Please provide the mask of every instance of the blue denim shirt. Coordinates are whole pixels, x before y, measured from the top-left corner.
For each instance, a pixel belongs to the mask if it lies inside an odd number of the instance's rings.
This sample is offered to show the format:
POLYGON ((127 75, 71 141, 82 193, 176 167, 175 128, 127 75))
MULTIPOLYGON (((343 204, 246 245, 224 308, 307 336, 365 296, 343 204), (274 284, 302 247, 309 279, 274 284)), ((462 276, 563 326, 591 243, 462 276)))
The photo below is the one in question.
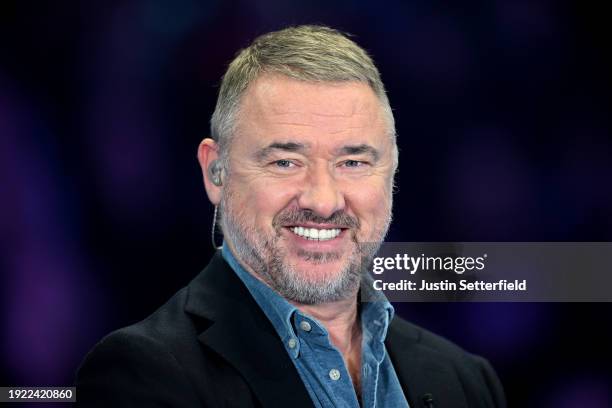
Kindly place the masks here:
MULTIPOLYGON (((360 408, 355 390, 341 353, 331 342, 327 331, 323 325, 308 315, 301 312, 281 296, 248 272, 240 265, 227 246, 223 244, 222 253, 224 258, 242 281, 275 328, 295 366, 315 406, 321 408, 344 407, 360 408)), ((394 309, 381 292, 375 294, 379 300, 362 304, 361 314, 362 330, 361 406, 365 408, 375 407, 380 408, 408 408, 408 404, 384 344, 388 326, 394 314, 394 309)))

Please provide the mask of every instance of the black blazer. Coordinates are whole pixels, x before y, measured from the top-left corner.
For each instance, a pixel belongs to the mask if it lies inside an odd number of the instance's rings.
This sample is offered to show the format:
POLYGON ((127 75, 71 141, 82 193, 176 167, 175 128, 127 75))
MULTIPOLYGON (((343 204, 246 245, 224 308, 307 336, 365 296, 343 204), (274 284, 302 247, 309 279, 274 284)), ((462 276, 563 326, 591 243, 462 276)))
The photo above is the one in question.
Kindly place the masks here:
MULTIPOLYGON (((186 287, 173 296, 166 304, 145 320, 114 332, 103 339, 86 357, 77 374, 77 405, 103 407, 292 407, 312 407, 311 399, 274 328, 241 281, 217 252, 207 267, 186 287)), ((487 361, 464 351, 455 345, 396 316, 389 327, 386 346, 403 389, 411 408, 428 407, 506 407, 501 383, 487 361), (427 394, 431 395, 434 405, 426 405, 427 394)))

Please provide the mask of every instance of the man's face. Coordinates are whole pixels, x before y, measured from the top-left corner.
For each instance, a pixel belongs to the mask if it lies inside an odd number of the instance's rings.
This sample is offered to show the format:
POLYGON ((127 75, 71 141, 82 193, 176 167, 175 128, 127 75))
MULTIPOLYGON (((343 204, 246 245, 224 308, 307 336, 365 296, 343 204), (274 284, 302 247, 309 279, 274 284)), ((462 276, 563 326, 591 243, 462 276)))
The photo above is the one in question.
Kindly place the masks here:
POLYGON ((241 262, 287 299, 303 304, 317 304, 343 299, 355 294, 359 285, 362 260, 370 256, 384 238, 391 219, 393 163, 393 146, 388 134, 388 124, 378 98, 368 85, 359 82, 337 83, 308 83, 277 75, 263 75, 250 85, 242 99, 237 129, 229 151, 229 167, 221 203, 225 239, 241 262))

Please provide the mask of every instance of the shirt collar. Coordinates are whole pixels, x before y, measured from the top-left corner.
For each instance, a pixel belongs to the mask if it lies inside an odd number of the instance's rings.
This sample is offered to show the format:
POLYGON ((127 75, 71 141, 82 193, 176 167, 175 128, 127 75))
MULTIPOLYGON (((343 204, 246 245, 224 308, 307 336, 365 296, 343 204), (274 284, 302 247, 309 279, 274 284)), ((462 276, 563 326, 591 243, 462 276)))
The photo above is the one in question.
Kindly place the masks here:
POLYGON ((383 292, 373 289, 373 278, 367 273, 362 280, 360 295, 362 334, 362 347, 363 356, 371 355, 379 365, 383 360, 386 353, 384 345, 388 330, 389 325, 394 315, 394 309, 385 296, 383 292))

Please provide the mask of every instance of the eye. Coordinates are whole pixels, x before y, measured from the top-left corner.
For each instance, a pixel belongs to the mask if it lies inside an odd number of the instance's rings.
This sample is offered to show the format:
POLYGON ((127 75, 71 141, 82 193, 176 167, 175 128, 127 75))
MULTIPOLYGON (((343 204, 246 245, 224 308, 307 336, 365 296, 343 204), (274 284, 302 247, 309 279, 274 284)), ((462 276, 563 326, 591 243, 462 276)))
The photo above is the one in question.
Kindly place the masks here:
POLYGON ((278 167, 285 168, 289 168, 295 165, 294 163, 289 160, 283 159, 279 160, 276 160, 276 161, 272 163, 278 167))
POLYGON ((363 161, 355 160, 346 160, 344 163, 345 167, 355 168, 365 166, 367 163, 363 161))

